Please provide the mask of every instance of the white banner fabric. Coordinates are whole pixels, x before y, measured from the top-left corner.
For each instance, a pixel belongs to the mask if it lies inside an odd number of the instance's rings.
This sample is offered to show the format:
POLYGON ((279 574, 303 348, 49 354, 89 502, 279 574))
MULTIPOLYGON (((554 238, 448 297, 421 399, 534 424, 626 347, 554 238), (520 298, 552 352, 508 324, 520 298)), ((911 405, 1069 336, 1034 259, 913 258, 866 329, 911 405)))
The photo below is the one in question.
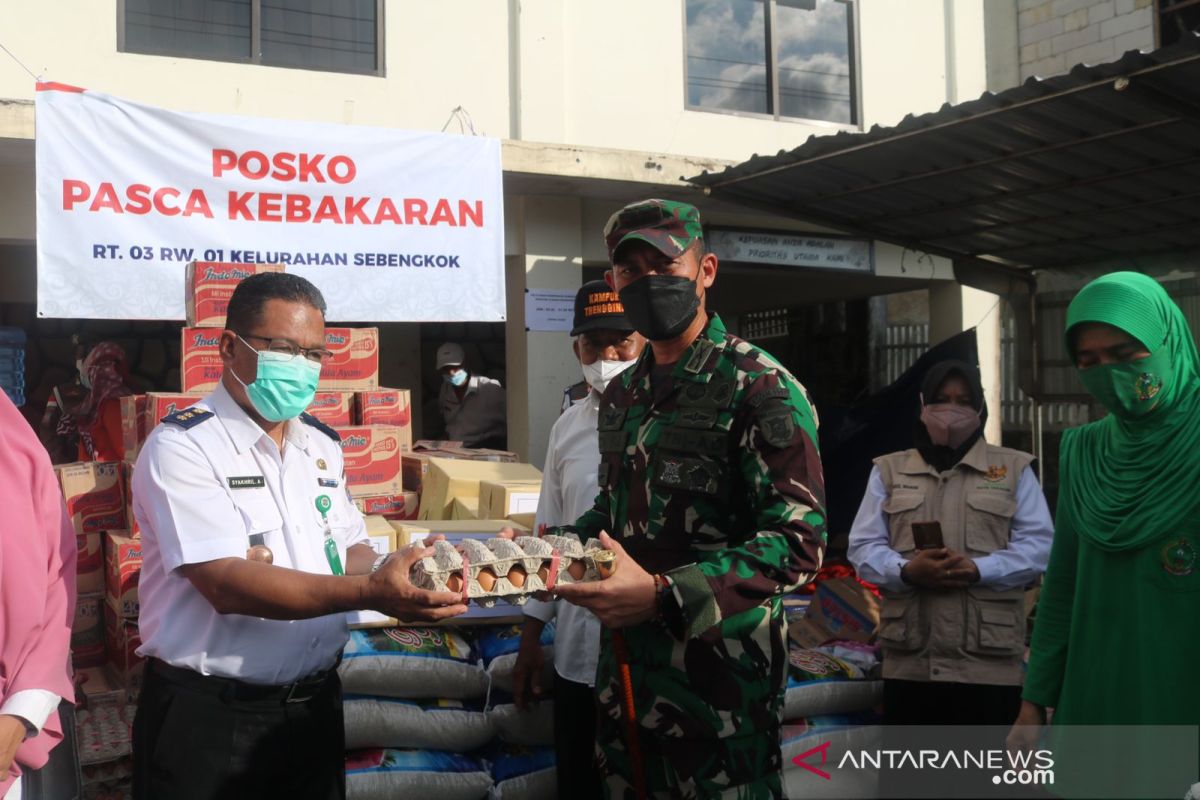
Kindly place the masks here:
POLYGON ((190 261, 277 263, 315 283, 326 297, 329 322, 498 321, 505 319, 503 199, 499 141, 491 138, 170 111, 57 84, 39 84, 36 102, 38 312, 40 317, 178 320, 184 317, 185 265, 190 261))

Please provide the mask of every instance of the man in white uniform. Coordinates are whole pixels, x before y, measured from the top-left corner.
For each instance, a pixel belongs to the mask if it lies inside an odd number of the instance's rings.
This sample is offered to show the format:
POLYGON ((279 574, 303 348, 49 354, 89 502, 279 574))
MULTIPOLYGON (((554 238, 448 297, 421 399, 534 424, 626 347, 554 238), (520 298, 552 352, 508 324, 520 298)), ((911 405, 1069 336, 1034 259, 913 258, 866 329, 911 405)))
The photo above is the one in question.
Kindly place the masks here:
POLYGON ((219 344, 224 369, 218 389, 193 407, 166 417, 147 439, 133 474, 134 514, 142 530, 144 562, 140 582, 142 655, 149 658, 134 727, 134 797, 143 800, 306 798, 326 800, 344 797, 344 741, 340 683, 335 669, 348 636, 345 613, 366 607, 403 619, 437 620, 466 611, 457 594, 420 591, 408 582, 409 567, 426 552, 422 545, 379 559, 366 541, 365 526, 344 485, 343 460, 337 433, 305 414, 325 359, 324 300, 313 284, 293 274, 267 273, 245 279, 233 293, 219 344))
MULTIPOLYGON (((567 409, 552 426, 545 463, 542 489, 535 521, 537 529, 572 522, 593 506, 599 488, 597 477, 600 459, 597 425, 600 398, 609 382, 636 361, 646 342, 627 321, 616 293, 603 280, 586 283, 576 295, 573 329, 574 349, 591 392, 567 409)), ((602 783, 594 767, 595 733, 595 706, 593 690, 600 641, 600 623, 593 614, 580 606, 565 602, 530 600, 526 605, 521 647, 515 669, 516 701, 520 708, 541 697, 542 653, 538 640, 547 621, 557 616, 554 653, 555 746, 559 796, 569 796, 576 800, 601 796, 602 783)))

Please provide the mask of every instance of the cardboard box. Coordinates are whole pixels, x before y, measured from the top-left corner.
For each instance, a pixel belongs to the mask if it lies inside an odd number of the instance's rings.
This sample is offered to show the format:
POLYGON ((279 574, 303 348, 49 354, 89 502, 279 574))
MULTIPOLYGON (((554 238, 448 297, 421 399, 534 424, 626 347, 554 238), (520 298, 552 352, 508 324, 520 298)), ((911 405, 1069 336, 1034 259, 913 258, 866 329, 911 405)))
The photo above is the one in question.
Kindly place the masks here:
MULTIPOLYGON (((536 519, 536 513, 519 513, 515 514, 511 514, 506 518, 514 523, 531 531, 535 529, 536 519)), ((536 534, 541 535, 540 532, 536 534)))
POLYGON ((109 530, 126 530, 125 497, 120 462, 76 462, 55 467, 67 508, 77 534, 97 533, 109 530))
POLYGON ((207 327, 224 328, 229 301, 236 286, 243 279, 262 272, 281 272, 285 268, 281 265, 227 263, 219 262, 192 262, 187 265, 185 279, 185 304, 186 324, 190 327, 207 327))
POLYGON ((430 458, 428 475, 423 480, 419 518, 423 520, 448 519, 451 504, 455 498, 478 498, 480 494, 480 484, 485 481, 502 482, 541 482, 541 472, 533 465, 460 460, 456 459, 430 458))
POLYGON ((113 607, 104 603, 104 642, 108 657, 108 663, 113 675, 120 684, 130 691, 136 691, 140 686, 144 659, 135 652, 141 644, 139 631, 136 621, 121 617, 113 607))
POLYGON ((123 459, 134 463, 147 436, 159 423, 163 417, 189 407, 204 397, 204 393, 161 393, 154 392, 143 395, 120 397, 122 433, 124 449, 123 459))
POLYGON ((71 641, 72 663, 77 668, 98 667, 105 663, 105 643, 103 614, 104 598, 103 592, 77 596, 75 615, 72 626, 71 641))
POLYGON ((868 590, 851 577, 824 580, 818 583, 805 617, 789 625, 789 636, 803 647, 812 648, 832 639, 872 642, 878 631, 880 616, 880 601, 868 590))
POLYGON ((334 427, 348 427, 354 425, 354 394, 350 392, 332 391, 318 391, 313 402, 305 411, 327 425, 334 427))
POLYGON ((105 667, 89 667, 75 670, 74 681, 76 689, 76 699, 81 708, 90 708, 100 705, 117 705, 124 704, 127 698, 125 691, 113 681, 105 667))
POLYGON ((514 529, 518 535, 526 535, 530 533, 529 529, 507 520, 436 520, 432 521, 388 521, 397 534, 396 548, 400 549, 412 543, 436 534, 445 535, 448 540, 455 541, 466 536, 481 538, 493 538, 502 530, 507 527, 514 529))
POLYGON ((76 589, 78 595, 90 594, 104 591, 104 558, 102 542, 102 534, 98 533, 76 534, 77 554, 76 579, 76 589))
POLYGON ((138 586, 142 564, 141 541, 125 535, 109 533, 105 537, 105 591, 106 601, 121 617, 137 619, 140 609, 138 595, 138 586))
MULTIPOLYGON (((382 517, 375 515, 369 515, 364 517, 370 544, 377 554, 383 555, 393 552, 397 549, 396 544, 397 535, 395 529, 382 517)), ((361 610, 347 614, 348 624, 355 628, 389 627, 397 624, 396 620, 381 613, 371 610, 361 610)))
POLYGON ((411 400, 409 391, 401 389, 379 388, 380 389, 358 392, 354 396, 358 425, 388 425, 411 430, 411 400))
POLYGON ((478 510, 479 516, 486 519, 505 519, 516 513, 536 513, 541 489, 541 480, 536 481, 482 481, 480 484, 478 510))
POLYGON ((134 538, 140 538, 140 529, 134 513, 133 494, 132 490, 135 462, 126 460, 121 463, 122 482, 124 489, 124 499, 128 529, 123 532, 134 538))
POLYGON ((340 436, 344 459, 346 482, 351 496, 366 496, 395 495, 401 493, 401 438, 399 429, 382 426, 359 426, 336 429, 340 436))
POLYGON ((378 388, 379 355, 379 334, 377 328, 327 328, 325 329, 326 347, 334 354, 322 369, 319 388, 325 390, 358 391, 378 388))
POLYGON ((181 331, 181 360, 180 369, 181 391, 185 393, 208 393, 214 390, 219 382, 223 368, 218 347, 221 330, 216 328, 185 327, 181 331))
POLYGON ((388 520, 416 520, 419 510, 419 496, 414 492, 403 492, 393 495, 386 495, 355 497, 353 502, 364 515, 376 515, 388 520))
POLYGON ((452 520, 476 520, 480 519, 479 506, 480 505, 479 498, 456 498, 452 501, 449 518, 452 520))

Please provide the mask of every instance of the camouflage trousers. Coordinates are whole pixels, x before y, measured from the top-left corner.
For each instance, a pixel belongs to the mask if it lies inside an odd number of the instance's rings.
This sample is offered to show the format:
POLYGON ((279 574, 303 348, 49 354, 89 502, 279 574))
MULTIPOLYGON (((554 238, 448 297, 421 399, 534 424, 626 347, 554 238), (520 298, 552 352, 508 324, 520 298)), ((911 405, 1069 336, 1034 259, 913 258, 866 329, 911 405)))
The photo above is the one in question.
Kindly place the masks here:
MULTIPOLYGON (((782 797, 782 762, 778 730, 743 736, 700 740, 656 735, 640 727, 638 744, 646 780, 646 797, 664 800, 722 798, 741 800, 775 800, 782 797)), ((599 720, 597 734, 597 767, 604 782, 605 796, 613 800, 635 800, 634 767, 626 741, 626 729, 622 721, 603 716, 599 720)))

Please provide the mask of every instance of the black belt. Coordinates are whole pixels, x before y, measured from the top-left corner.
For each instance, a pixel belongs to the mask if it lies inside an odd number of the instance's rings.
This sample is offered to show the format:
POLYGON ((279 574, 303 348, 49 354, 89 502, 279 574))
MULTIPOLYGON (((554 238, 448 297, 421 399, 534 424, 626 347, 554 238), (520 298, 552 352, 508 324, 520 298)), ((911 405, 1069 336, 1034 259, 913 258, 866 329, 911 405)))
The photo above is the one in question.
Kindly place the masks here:
POLYGON ((226 701, 235 701, 285 704, 307 702, 315 697, 326 688, 330 680, 336 673, 336 667, 313 674, 292 683, 283 685, 268 685, 254 684, 231 678, 204 675, 189 669, 172 666, 156 658, 149 658, 146 668, 171 683, 193 690, 216 696, 226 701))

